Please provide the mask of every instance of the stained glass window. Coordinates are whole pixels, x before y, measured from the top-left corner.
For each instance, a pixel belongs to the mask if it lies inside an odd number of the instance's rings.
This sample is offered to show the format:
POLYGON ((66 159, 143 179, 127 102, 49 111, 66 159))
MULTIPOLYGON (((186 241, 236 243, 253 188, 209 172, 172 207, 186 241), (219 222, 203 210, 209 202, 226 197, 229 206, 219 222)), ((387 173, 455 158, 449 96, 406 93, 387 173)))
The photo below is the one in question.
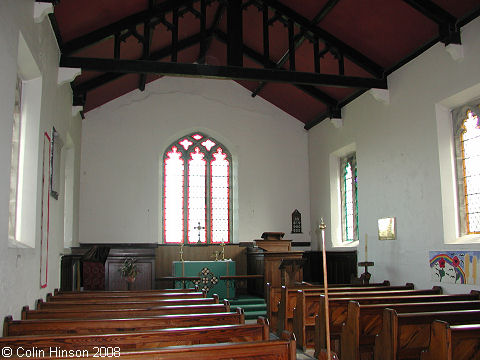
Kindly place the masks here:
POLYGON ((480 122, 478 115, 472 111, 468 110, 461 125, 460 132, 460 140, 459 145, 461 153, 461 171, 459 171, 460 184, 462 188, 459 194, 462 198, 460 202, 462 209, 461 213, 463 218, 463 225, 466 234, 480 234, 480 122))
POLYGON ((341 159, 341 185, 342 207, 342 237, 344 242, 349 242, 358 240, 358 218, 357 195, 357 177, 356 158, 355 153, 341 159))
POLYGON ((196 132, 176 141, 168 147, 164 155, 164 192, 163 205, 164 243, 213 243, 230 242, 231 226, 231 156, 224 146, 214 139, 204 134, 196 132))

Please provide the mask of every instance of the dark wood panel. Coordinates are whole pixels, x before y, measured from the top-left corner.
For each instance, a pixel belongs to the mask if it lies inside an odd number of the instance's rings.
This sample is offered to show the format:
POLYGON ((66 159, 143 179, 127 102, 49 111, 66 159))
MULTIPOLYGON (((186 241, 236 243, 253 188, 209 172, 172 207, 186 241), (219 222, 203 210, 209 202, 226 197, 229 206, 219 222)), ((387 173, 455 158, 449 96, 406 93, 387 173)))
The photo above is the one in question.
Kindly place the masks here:
MULTIPOLYGON (((350 284, 352 276, 357 278, 357 272, 358 268, 357 263, 357 251, 327 251, 326 255, 327 261, 327 279, 330 284, 350 284)), ((303 277, 304 281, 319 284, 323 284, 323 257, 321 251, 306 251, 303 256, 307 261, 304 267, 303 277)))

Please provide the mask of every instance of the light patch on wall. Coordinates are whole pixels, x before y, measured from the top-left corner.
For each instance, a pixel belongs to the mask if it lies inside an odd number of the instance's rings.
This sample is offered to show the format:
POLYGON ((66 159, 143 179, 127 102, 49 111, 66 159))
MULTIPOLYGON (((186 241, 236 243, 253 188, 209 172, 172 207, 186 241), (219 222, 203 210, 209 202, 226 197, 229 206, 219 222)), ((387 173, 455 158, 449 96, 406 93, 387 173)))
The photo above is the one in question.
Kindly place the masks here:
POLYGON ((378 219, 378 236, 379 240, 395 240, 396 238, 396 220, 393 216, 389 218, 384 218, 378 219))

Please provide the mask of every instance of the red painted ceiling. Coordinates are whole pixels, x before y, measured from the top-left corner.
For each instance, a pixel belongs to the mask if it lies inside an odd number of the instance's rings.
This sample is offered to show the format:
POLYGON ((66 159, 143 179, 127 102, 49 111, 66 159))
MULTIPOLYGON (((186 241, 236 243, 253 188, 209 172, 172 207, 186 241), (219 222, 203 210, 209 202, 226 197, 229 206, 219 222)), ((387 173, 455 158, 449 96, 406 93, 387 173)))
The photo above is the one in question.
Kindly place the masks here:
MULTIPOLYGON (((253 1, 243 0, 243 67, 252 68, 264 67, 249 55, 248 50, 263 55, 263 33, 262 6, 268 5, 268 17, 272 20, 269 29, 269 60, 276 63, 285 55, 289 48, 287 19, 294 20, 294 31, 297 36, 305 29, 299 22, 304 19, 310 30, 326 33, 368 59, 381 69, 381 74, 376 74, 344 52, 344 75, 357 77, 370 78, 385 76, 438 41, 447 42, 441 23, 447 17, 459 29, 480 14, 480 0, 306 0, 302 1, 294 0, 253 1), (311 23, 322 10, 325 14, 317 23, 311 23)), ((64 46, 96 31, 140 13, 147 14, 152 8, 174 2, 170 0, 81 0, 61 0, 55 6, 52 20, 62 54, 77 57, 114 59, 114 36, 106 36, 99 41, 87 42, 72 53, 65 54, 64 46)), ((303 122, 308 128, 329 115, 329 105, 314 94, 294 84, 268 83, 258 91, 258 95, 303 122)), ((102 73, 84 70, 72 85, 74 92, 83 85, 84 113, 139 87, 140 74, 119 75, 101 82, 102 73)), ((227 65, 227 46, 217 34, 228 33, 226 8, 228 1, 207 0, 206 27, 217 31, 207 43, 207 50, 204 63, 208 65, 227 65), (215 23, 216 14, 220 16, 215 23)), ((163 49, 166 55, 157 60, 165 62, 171 61, 170 52, 172 34, 167 25, 172 22, 172 11, 166 11, 163 20, 151 27, 150 54, 163 49)), ((200 1, 192 1, 190 9, 181 6, 182 15, 179 19, 178 42, 200 33, 200 21, 197 15, 200 10, 200 1)), ((330 97, 339 108, 368 89, 352 87, 311 86, 315 90, 330 97)), ((314 73, 314 50, 310 35, 295 50, 295 71, 314 73)), ((320 73, 339 75, 339 60, 335 53, 335 43, 330 44, 328 39, 319 37, 319 49, 331 49, 320 58, 320 73)), ((142 58, 143 44, 134 36, 126 36, 120 47, 120 59, 136 60, 142 58)), ((200 43, 196 42, 178 51, 178 63, 202 62, 199 57, 200 43)), ((258 88, 260 81, 237 81, 251 92, 258 88)), ((144 22, 140 21, 130 28, 140 37, 144 35, 144 22)), ((157 79, 157 75, 147 75, 146 83, 157 79)), ((279 67, 288 70, 290 65, 288 60, 279 67)), ((120 33, 129 35, 127 27, 120 33)))

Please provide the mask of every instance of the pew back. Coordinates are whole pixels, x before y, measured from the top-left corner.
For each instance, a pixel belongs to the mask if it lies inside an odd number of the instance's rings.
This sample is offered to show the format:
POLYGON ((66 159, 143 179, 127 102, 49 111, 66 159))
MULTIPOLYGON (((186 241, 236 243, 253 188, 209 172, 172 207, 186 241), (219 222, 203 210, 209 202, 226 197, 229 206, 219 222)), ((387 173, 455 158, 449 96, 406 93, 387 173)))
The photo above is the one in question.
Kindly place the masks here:
MULTIPOLYGON (((149 301, 137 301, 111 302, 107 301, 99 303, 85 303, 80 301, 72 302, 45 302, 40 299, 36 302, 36 310, 62 311, 77 310, 82 310, 86 311, 95 310, 121 309, 138 308, 150 308, 158 306, 185 305, 194 305, 219 303, 218 296, 214 294, 213 298, 192 298, 168 299, 149 301)), ((28 311, 28 306, 23 308, 28 311)))
POLYGON ((398 313, 393 309, 385 309, 383 312, 383 324, 382 329, 375 340, 374 355, 375 359, 390 360, 412 358, 420 358, 421 351, 428 348, 430 340, 431 325, 433 321, 438 320, 446 321, 451 324, 464 324, 480 322, 480 310, 441 311, 437 312, 409 313, 398 313))
POLYGON ((437 320, 431 324, 430 344, 427 350, 422 351, 420 360, 471 360, 473 359, 478 360, 480 357, 479 348, 480 350, 480 323, 465 325, 450 325, 446 322, 437 320))
POLYGON ((41 335, 64 334, 104 334, 131 331, 144 331, 174 327, 204 326, 234 324, 245 324, 245 319, 244 314, 242 309, 237 309, 237 312, 216 313, 206 314, 186 314, 164 315, 155 317, 123 319, 85 319, 87 320, 75 319, 71 320, 59 319, 21 320, 13 320, 11 316, 5 317, 4 323, 3 336, 41 335))
POLYGON ((147 317, 172 314, 190 314, 207 313, 230 312, 230 306, 227 299, 224 304, 210 304, 188 305, 162 306, 157 306, 149 308, 129 309, 112 309, 102 310, 92 309, 87 311, 81 310, 54 311, 50 310, 33 310, 22 312, 22 319, 30 320, 31 319, 103 319, 147 317))
POLYGON ((259 318, 256 324, 228 325, 219 325, 203 327, 169 328, 144 332, 135 332, 89 335, 82 335, 24 336, 0 338, 0 348, 9 347, 16 354, 18 350, 25 354, 28 350, 44 351, 48 352, 52 349, 73 350, 87 350, 92 353, 97 349, 103 347, 117 347, 122 351, 141 349, 147 349, 177 345, 206 344, 224 342, 240 342, 269 340, 269 331, 268 326, 264 318, 259 318))

